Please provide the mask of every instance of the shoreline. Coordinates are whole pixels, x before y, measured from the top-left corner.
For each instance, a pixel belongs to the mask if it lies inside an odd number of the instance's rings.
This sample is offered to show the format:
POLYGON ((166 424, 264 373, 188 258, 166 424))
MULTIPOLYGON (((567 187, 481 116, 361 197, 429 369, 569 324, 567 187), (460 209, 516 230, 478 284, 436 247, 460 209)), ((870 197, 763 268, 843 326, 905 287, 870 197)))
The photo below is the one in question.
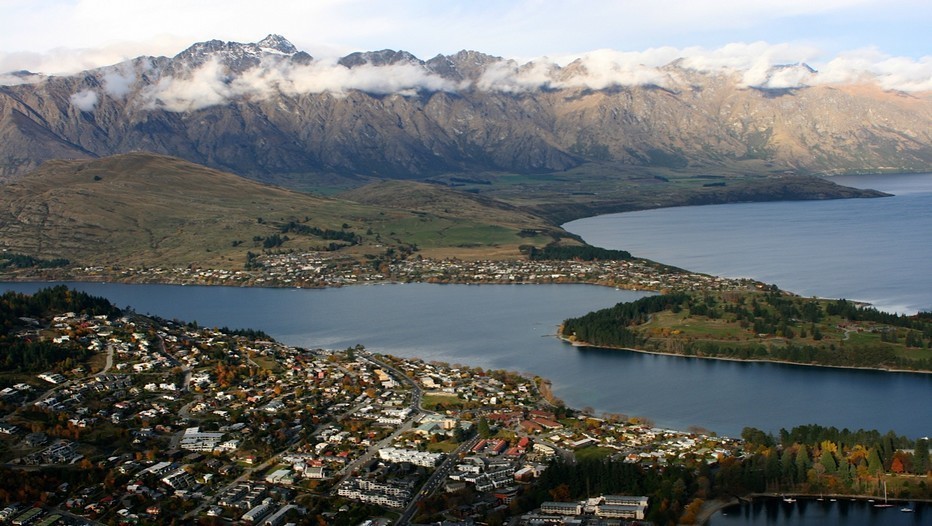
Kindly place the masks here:
MULTIPOLYGON (((706 525, 713 518, 726 509, 736 505, 741 506, 746 502, 750 503, 757 499, 766 500, 774 500, 786 498, 800 499, 817 502, 820 498, 824 500, 832 499, 838 501, 842 500, 868 502, 875 501, 879 498, 874 495, 848 494, 780 493, 752 493, 741 497, 734 497, 728 500, 721 500, 709 501, 705 503, 696 518, 696 524, 702 526, 706 525)), ((908 499, 894 498, 888 500, 895 508, 912 503, 932 504, 932 499, 920 499, 914 498, 908 499)))
POLYGON ((890 373, 920 374, 927 375, 932 374, 930 370, 918 370, 848 366, 792 362, 784 360, 745 359, 725 357, 688 355, 682 354, 625 347, 618 347, 594 345, 584 342, 573 342, 557 333, 556 338, 573 347, 579 347, 617 351, 617 350, 635 352, 643 354, 658 355, 683 358, 717 360, 733 362, 775 364, 805 367, 811 367, 871 371, 890 373))

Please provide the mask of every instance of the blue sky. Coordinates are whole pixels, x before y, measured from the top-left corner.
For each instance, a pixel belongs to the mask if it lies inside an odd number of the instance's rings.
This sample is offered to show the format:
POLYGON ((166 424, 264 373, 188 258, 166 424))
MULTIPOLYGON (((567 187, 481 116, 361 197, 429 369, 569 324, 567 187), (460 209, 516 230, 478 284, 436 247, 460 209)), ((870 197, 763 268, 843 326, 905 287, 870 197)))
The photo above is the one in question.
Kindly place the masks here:
POLYGON ((424 59, 466 48, 519 60, 547 56, 557 60, 597 49, 640 51, 673 47, 686 54, 720 50, 733 43, 765 43, 780 51, 779 60, 824 63, 841 54, 866 52, 877 60, 901 57, 926 68, 932 60, 932 3, 928 0, 619 0, 615 1, 475 0, 467 1, 255 0, 0 0, 0 72, 23 68, 46 73, 63 73, 113 63, 139 54, 172 55, 194 42, 215 38, 245 42, 257 41, 269 33, 279 33, 315 56, 335 56, 358 50, 405 49, 424 59))

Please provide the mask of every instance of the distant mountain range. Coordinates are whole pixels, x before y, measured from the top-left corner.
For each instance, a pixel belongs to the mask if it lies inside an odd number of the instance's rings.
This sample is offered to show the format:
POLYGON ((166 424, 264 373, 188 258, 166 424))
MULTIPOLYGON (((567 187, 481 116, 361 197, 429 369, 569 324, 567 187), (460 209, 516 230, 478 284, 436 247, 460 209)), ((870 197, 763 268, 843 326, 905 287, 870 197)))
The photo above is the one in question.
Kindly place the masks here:
POLYGON ((885 90, 866 79, 854 85, 816 82, 818 72, 801 63, 754 72, 704 69, 683 59, 658 68, 581 60, 562 66, 540 61, 524 64, 471 51, 423 60, 403 51, 355 52, 336 61, 315 59, 280 36, 272 35, 252 44, 215 41, 197 43, 174 57, 144 57, 71 76, 45 76, 24 72, 4 76, 8 85, 0 86, 0 178, 15 178, 52 159, 86 159, 138 151, 166 154, 260 180, 307 186, 307 178, 329 175, 369 178, 422 179, 444 174, 474 172, 545 173, 563 171, 589 163, 707 172, 747 165, 758 173, 837 173, 929 170, 932 165, 932 94, 885 90))

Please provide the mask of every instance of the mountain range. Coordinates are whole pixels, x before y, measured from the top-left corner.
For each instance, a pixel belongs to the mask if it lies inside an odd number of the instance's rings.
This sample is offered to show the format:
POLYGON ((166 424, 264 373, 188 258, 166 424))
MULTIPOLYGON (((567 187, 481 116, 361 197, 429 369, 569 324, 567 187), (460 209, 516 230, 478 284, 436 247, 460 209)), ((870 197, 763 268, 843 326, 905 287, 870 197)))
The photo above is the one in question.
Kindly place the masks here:
POLYGON ((338 180, 345 188, 376 179, 426 179, 465 173, 558 173, 592 164, 614 171, 653 169, 696 173, 815 174, 928 170, 932 163, 932 94, 886 89, 868 79, 830 84, 804 63, 753 71, 702 67, 684 59, 657 67, 583 58, 562 66, 542 60, 523 64, 469 50, 424 61, 405 51, 359 52, 335 60, 317 59, 274 34, 258 42, 247 44, 214 40, 196 44, 173 57, 143 57, 70 76, 46 76, 24 72, 3 76, 7 85, 0 86, 0 178, 17 178, 51 159, 88 159, 139 151, 169 155, 259 180, 302 189, 320 186, 322 180, 338 180))

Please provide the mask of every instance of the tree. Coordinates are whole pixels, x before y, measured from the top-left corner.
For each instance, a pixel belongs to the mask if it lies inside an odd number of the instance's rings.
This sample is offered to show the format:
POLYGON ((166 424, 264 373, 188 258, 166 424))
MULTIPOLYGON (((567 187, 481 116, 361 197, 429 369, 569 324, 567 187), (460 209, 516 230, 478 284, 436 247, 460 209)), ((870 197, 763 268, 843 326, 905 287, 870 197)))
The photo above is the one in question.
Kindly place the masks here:
POLYGON ((807 480, 807 471, 811 466, 811 462, 808 451, 805 445, 802 443, 797 451, 795 462, 796 468, 796 480, 801 482, 807 480))
POLYGON ((782 477, 785 482, 791 483, 796 480, 796 472, 793 463, 793 457, 789 449, 784 449, 782 453, 781 462, 781 471, 782 477))
POLYGON ((879 454, 876 448, 871 448, 868 455, 868 472, 873 475, 877 475, 883 472, 883 464, 879 454))
POLYGON ((480 437, 483 438, 489 438, 491 435, 491 430, 488 422, 485 417, 481 417, 479 421, 477 430, 480 437))
POLYGON ((929 443, 928 439, 921 439, 916 442, 913 461, 913 471, 915 474, 922 475, 927 473, 930 469, 929 447, 929 443))
POLYGON ((836 462, 834 456, 831 451, 827 449, 823 449, 820 459, 820 463, 825 469, 825 473, 832 474, 836 473, 838 467, 836 462))
POLYGON ((557 486, 548 491, 552 499, 557 502, 566 502, 570 500, 571 493, 569 485, 564 483, 557 486))
POLYGON ((772 447, 774 444, 774 440, 772 436, 759 429, 751 427, 744 427, 741 434, 742 439, 750 445, 768 447, 772 447))
POLYGON ((902 461, 899 456, 894 456, 893 460, 891 464, 891 471, 894 473, 900 474, 905 472, 905 468, 902 461))

